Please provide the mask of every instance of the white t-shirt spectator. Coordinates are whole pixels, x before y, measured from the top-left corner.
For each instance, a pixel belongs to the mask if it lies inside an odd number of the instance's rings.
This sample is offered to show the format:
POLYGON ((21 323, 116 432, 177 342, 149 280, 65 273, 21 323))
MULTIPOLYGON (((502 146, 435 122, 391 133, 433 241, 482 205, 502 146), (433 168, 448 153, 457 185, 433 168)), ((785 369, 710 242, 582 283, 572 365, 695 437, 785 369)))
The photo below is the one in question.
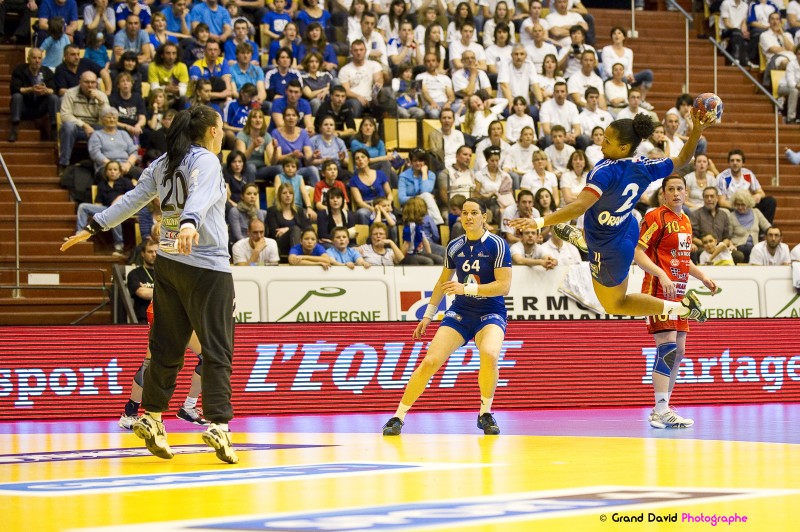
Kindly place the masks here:
MULTIPOLYGON (((278 246, 275 240, 270 238, 266 238, 266 247, 260 252, 256 264, 261 265, 278 264, 280 260, 278 246)), ((243 238, 235 243, 232 247, 233 264, 238 264, 243 262, 252 264, 250 260, 253 248, 251 248, 249 238, 243 238)))
MULTIPOLYGON (((520 241, 509 246, 509 251, 511 256, 521 255, 525 258, 535 258, 535 253, 539 246, 535 244, 530 253, 526 253, 524 244, 520 241)), ((535 266, 541 268, 541 266, 535 266)))
POLYGON ((531 92, 538 79, 533 63, 525 61, 519 69, 518 69, 510 62, 500 66, 497 79, 498 84, 504 83, 508 84, 511 94, 511 100, 517 96, 521 96, 525 99, 527 103, 531 103, 531 92))
POLYGON ((461 60, 463 52, 467 50, 474 52, 477 63, 486 62, 486 54, 484 48, 476 42, 471 42, 468 46, 464 46, 459 38, 459 40, 452 42, 449 47, 449 55, 451 64, 451 68, 455 68, 453 62, 456 59, 461 60))
POLYGON ((788 245, 784 243, 780 243, 773 256, 768 250, 766 241, 761 241, 754 245, 751 251, 749 262, 751 265, 774 266, 787 264, 791 262, 790 252, 788 245))
POLYGON ((510 147, 506 161, 508 165, 506 169, 516 169, 521 175, 533 171, 532 155, 535 152, 540 150, 536 144, 532 144, 527 148, 522 147, 520 143, 518 142, 510 147))
MULTIPOLYGON (((584 23, 583 17, 579 14, 575 12, 569 11, 564 15, 559 14, 556 10, 553 10, 547 15, 546 20, 550 28, 557 27, 566 27, 568 28, 575 25, 583 25, 584 23)), ((568 34, 557 42, 562 47, 570 45, 571 40, 568 34)))
POLYGON ((340 71, 338 75, 339 81, 343 83, 349 83, 350 90, 362 96, 368 101, 372 101, 372 91, 374 76, 375 73, 383 72, 380 63, 370 60, 366 60, 362 66, 358 67, 352 62, 345 65, 340 71))
POLYGON ((585 97, 585 90, 590 87, 596 88, 600 94, 604 94, 604 84, 601 78, 593 72, 588 76, 586 76, 580 71, 569 77, 567 84, 567 93, 569 94, 578 93, 582 101, 585 97))
MULTIPOLYGON (((476 154, 474 166, 474 171, 479 172, 481 171, 487 166, 486 159, 483 153, 485 149, 491 146, 491 142, 489 138, 485 138, 476 145, 474 150, 476 154)), ((501 169, 508 167, 508 158, 511 148, 509 144, 502 139, 500 142, 500 160, 499 165, 501 169)))
POLYGON ((551 143, 544 151, 551 163, 552 167, 560 173, 565 172, 567 164, 571 155, 575 152, 575 148, 566 143, 561 150, 556 149, 555 145, 551 143))
POLYGON ((432 75, 427 72, 423 72, 416 76, 416 80, 419 80, 427 92, 431 99, 437 103, 441 104, 447 101, 447 95, 446 91, 447 87, 453 88, 453 84, 451 79, 447 75, 443 74, 432 75))
POLYGON ((598 107, 595 111, 590 111, 588 108, 584 108, 579 115, 579 121, 581 126, 582 134, 591 136, 592 130, 596 127, 601 127, 604 129, 614 120, 612 116, 609 112, 598 107))
MULTIPOLYGON (((540 188, 546 188, 551 191, 554 198, 558 191, 558 179, 554 173, 547 171, 546 170, 544 178, 540 177, 537 172, 533 171, 523 175, 520 184, 520 188, 529 190, 535 194, 540 188)), ((552 206, 555 208, 558 206, 552 206)))
POLYGON ((511 60, 511 56, 514 46, 508 45, 504 47, 500 47, 495 44, 493 44, 486 48, 486 53, 487 69, 489 65, 493 65, 500 71, 501 66, 505 64, 510 64, 511 60))
MULTIPOLYGON (((766 30, 759 36, 759 45, 765 57, 767 63, 777 54, 767 51, 773 47, 778 46, 782 48, 786 48, 786 43, 793 45, 794 41, 792 35, 787 32, 785 32, 780 36, 770 30, 766 30)), ((790 61, 795 55, 787 50, 778 53, 785 56, 790 61)))
POLYGON ((528 55, 527 59, 534 64, 537 74, 541 74, 544 58, 548 55, 552 55, 558 58, 558 49, 551 43, 544 41, 541 47, 536 47, 534 42, 532 41, 529 43, 524 43, 528 55))
POLYGON ((551 98, 541 105, 539 122, 550 124, 551 127, 558 124, 564 127, 568 132, 572 132, 574 124, 580 126, 579 112, 577 106, 572 102, 567 100, 561 105, 557 104, 555 98, 551 98))
MULTIPOLYGON (((745 0, 740 0, 738 7, 734 0, 724 0, 720 7, 720 21, 722 29, 740 29, 747 19, 748 9, 748 2, 745 0)), ((787 14, 790 12, 791 4, 790 5, 787 14)), ((797 4, 797 2, 792 2, 792 4, 797 4)))
POLYGON ((601 64, 605 80, 612 77, 612 69, 615 64, 622 64, 624 67, 624 73, 626 78, 634 73, 632 72, 633 58, 633 51, 627 47, 623 47, 623 57, 619 56, 611 45, 606 45, 601 51, 602 64, 601 64))
POLYGON ((458 149, 465 144, 465 138, 463 133, 459 130, 453 128, 449 135, 442 134, 444 147, 444 163, 446 168, 451 168, 455 162, 458 149))
POLYGON ((535 129, 533 119, 531 116, 526 114, 521 116, 514 114, 510 114, 506 120, 505 137, 514 142, 518 142, 523 128, 527 126, 532 128, 534 131, 534 142, 536 139, 535 129))
MULTIPOLYGON (((528 33, 527 29, 533 27, 534 23, 528 15, 522 23, 520 33, 520 42, 528 48, 528 47, 533 45, 534 41, 532 37, 528 33)), ((539 18, 537 22, 541 25, 545 33, 545 38, 548 35, 550 26, 547 20, 543 18, 539 18)), ((551 45, 555 50, 555 46, 550 43, 546 43, 551 45)))
MULTIPOLYGON (((517 232, 507 222, 510 220, 520 217, 517 204, 514 204, 503 210, 501 216, 501 225, 503 233, 509 233, 513 235, 517 232)), ((540 216, 539 211, 533 207, 530 219, 536 218, 540 216)))
POLYGON ((535 259, 545 258, 549 256, 558 260, 558 266, 567 266, 581 263, 581 258, 578 249, 570 243, 564 242, 559 249, 551 240, 547 240, 536 248, 534 255, 535 259))
POLYGON ((798 244, 791 250, 790 257, 792 261, 800 261, 800 244, 798 244))
MULTIPOLYGON (((456 93, 457 93, 465 89, 469 84, 469 74, 464 68, 457 70, 452 74, 453 88, 456 93)), ((481 89, 491 90, 492 88, 488 75, 482 70, 477 70, 477 77, 475 81, 474 90, 476 92, 481 89)))

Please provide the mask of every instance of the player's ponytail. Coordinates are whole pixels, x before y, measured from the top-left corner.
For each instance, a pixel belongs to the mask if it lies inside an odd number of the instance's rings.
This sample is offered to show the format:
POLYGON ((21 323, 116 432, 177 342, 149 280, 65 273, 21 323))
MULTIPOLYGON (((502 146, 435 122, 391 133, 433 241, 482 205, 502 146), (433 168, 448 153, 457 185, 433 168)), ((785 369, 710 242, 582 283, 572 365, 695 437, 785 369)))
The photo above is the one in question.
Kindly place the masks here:
POLYGON ((638 114, 632 119, 620 119, 616 120, 610 125, 617 133, 619 143, 629 145, 630 149, 628 155, 634 154, 642 140, 649 138, 653 133, 655 129, 655 125, 651 117, 645 114, 638 114))
POLYGON ((186 110, 181 111, 176 114, 166 135, 168 148, 166 155, 167 164, 166 175, 172 176, 188 152, 192 144, 197 143, 204 138, 209 127, 216 126, 218 113, 210 107, 202 105, 198 105, 186 110))

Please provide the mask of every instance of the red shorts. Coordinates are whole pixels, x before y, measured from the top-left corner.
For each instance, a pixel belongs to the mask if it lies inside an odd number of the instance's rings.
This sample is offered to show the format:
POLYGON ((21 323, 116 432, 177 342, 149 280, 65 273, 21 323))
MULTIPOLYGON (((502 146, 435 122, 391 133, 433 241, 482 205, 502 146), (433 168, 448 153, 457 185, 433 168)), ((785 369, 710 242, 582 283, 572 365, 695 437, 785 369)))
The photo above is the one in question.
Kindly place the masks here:
POLYGON ((153 302, 151 301, 146 311, 147 322, 149 326, 153 326, 152 325, 154 318, 153 302))
POLYGON ((670 315, 659 315, 657 316, 651 316, 647 317, 647 326, 649 334, 653 334, 658 332, 675 330, 681 332, 689 332, 688 318, 670 315))

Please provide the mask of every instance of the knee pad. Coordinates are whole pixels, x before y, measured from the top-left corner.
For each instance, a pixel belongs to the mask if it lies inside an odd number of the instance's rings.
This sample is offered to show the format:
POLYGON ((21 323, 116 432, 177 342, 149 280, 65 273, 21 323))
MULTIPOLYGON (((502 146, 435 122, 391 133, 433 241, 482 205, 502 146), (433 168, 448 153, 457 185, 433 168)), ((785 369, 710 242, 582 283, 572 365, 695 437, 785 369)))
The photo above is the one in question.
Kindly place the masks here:
POLYGON ((195 373, 201 376, 202 376, 202 362, 203 364, 202 354, 197 354, 198 360, 198 362, 194 370, 195 373))
POLYGON ((653 367, 653 371, 669 377, 674 366, 677 353, 677 343, 665 343, 657 346, 657 355, 653 367))
POLYGON ((143 387, 143 382, 144 374, 145 370, 149 367, 150 363, 150 358, 145 358, 140 367, 134 376, 134 382, 141 387, 143 387))

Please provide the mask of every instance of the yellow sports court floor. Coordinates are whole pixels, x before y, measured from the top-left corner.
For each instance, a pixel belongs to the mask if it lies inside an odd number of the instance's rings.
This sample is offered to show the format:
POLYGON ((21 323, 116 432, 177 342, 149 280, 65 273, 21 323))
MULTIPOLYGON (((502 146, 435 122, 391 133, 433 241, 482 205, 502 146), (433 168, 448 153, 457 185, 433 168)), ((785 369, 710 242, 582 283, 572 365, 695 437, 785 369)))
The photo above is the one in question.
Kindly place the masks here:
POLYGON ((59 423, 23 422, 0 424, 0 502, 5 530, 30 532, 86 529, 146 531, 199 530, 332 531, 341 530, 575 531, 594 530, 798 530, 797 511, 800 506, 800 431, 796 423, 800 409, 795 403, 717 407, 685 407, 679 413, 696 421, 691 429, 655 430, 646 423, 647 408, 496 411, 501 436, 484 436, 475 426, 476 412, 409 413, 401 437, 382 437, 380 427, 390 415, 286 416, 236 418, 231 425, 241 461, 235 467, 221 463, 200 439, 201 428, 173 418, 166 423, 175 458, 167 462, 149 455, 136 435, 118 428, 115 420, 59 423))

